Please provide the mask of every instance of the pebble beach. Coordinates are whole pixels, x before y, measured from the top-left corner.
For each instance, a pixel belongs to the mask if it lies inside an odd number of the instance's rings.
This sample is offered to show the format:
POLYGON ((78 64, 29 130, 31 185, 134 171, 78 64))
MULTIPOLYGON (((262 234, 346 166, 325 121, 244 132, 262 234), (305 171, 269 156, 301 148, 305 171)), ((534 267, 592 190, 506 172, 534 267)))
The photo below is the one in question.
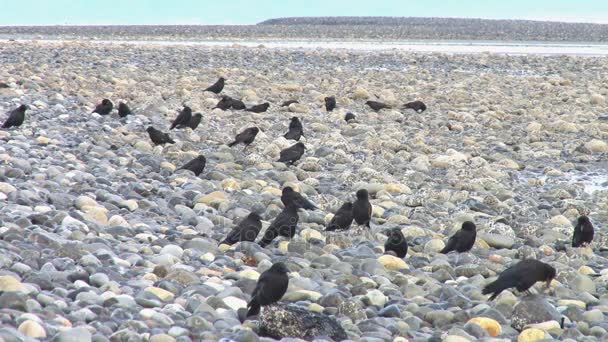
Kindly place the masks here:
POLYGON ((289 266, 289 289, 281 301, 335 318, 352 341, 606 341, 608 337, 608 256, 605 230, 608 219, 608 58, 586 56, 417 53, 393 49, 375 51, 228 46, 224 47, 119 43, 3 41, 0 50, 0 116, 22 104, 30 106, 23 127, 0 131, 0 341, 243 341, 274 341, 259 334, 257 320, 239 321, 238 310, 246 307, 259 275, 279 260, 289 266), (265 229, 283 208, 279 197, 284 186, 292 186, 321 209, 301 212, 297 233, 291 241, 279 239, 265 249, 254 243, 217 246, 235 224, 254 210, 261 213, 265 229), (523 258, 535 258, 556 267, 557 276, 548 290, 538 283, 530 296, 507 290, 490 303, 480 290, 504 269, 523 258), (340 206, 363 187, 370 192, 373 214, 370 231, 325 232, 325 225, 340 206), (199 128, 170 131, 176 144, 154 147, 145 130, 151 125, 165 131, 184 104, 203 115, 199 128), (293 167, 277 162, 280 151, 296 142, 282 138, 293 115, 303 122, 306 153, 293 167), (202 91, 222 76, 227 79, 223 92, 249 105, 270 102, 270 109, 263 113, 213 109, 220 96, 202 91), (475 221, 478 234, 474 249, 467 253, 438 254, 463 221, 475 221), (573 224, 579 215, 589 215, 597 231, 591 247, 570 248, 573 224), (410 247, 404 260, 384 253, 385 230, 400 227, 410 247), (134 114, 123 118, 90 113, 102 98, 128 103, 134 114), (242 129, 254 126, 261 128, 254 143, 246 149, 226 146, 242 129), (202 153, 208 160, 201 176, 178 168, 202 153), (404 102, 423 100, 429 109, 421 113, 401 108, 404 102), (375 112, 365 105, 366 100, 381 101, 394 107, 375 112), (336 95, 337 109, 326 112, 324 97, 336 95), (300 102, 284 108, 279 104, 291 98, 300 102), (356 114, 356 121, 345 122, 346 112, 356 114))

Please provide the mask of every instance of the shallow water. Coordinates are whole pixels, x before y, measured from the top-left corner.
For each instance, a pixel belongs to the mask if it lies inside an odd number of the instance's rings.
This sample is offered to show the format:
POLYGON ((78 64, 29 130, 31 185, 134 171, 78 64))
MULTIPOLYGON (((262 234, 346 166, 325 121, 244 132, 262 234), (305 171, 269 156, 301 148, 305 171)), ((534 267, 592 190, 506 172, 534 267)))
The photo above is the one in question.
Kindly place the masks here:
MULTIPOLYGON (((198 46, 221 47, 239 46, 248 47, 257 47, 262 45, 267 48, 292 49, 338 49, 368 51, 399 50, 414 52, 466 54, 488 53, 518 55, 536 54, 541 55, 564 55, 598 57, 608 56, 608 44, 582 43, 517 42, 495 41, 434 41, 430 40, 400 41, 333 41, 325 40, 321 41, 299 40, 248 40, 244 41, 234 40, 200 41, 136 40, 84 40, 94 44, 127 44, 173 46, 198 46)), ((49 42, 64 42, 73 40, 37 40, 49 42)), ((16 39, 19 42, 32 41, 27 39, 16 39)), ((8 39, 0 39, 0 42, 8 42, 8 39)))

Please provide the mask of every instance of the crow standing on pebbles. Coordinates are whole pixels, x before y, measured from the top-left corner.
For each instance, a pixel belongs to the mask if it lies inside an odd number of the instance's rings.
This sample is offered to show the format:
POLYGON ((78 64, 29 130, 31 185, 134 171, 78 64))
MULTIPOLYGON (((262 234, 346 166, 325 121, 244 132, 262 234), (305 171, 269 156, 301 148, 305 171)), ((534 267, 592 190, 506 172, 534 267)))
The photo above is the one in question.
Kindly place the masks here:
POLYGON ((275 238, 279 236, 283 236, 291 239, 295 235, 296 231, 297 224, 299 220, 298 211, 297 213, 298 208, 292 205, 290 205, 285 207, 281 213, 280 213, 266 230, 262 238, 259 243, 260 247, 265 247, 272 242, 275 238))
POLYGON ((8 117, 4 123, 3 122, 2 128, 18 127, 22 125, 24 121, 25 117, 25 111, 30 108, 26 105, 22 105, 8 113, 8 117))
POLYGON ((125 117, 130 114, 132 114, 132 112, 126 103, 122 102, 119 102, 118 111, 119 118, 120 117, 125 117))
POLYGON ((353 204, 353 217, 357 224, 364 225, 369 228, 372 212, 372 206, 369 200, 369 195, 367 189, 359 189, 356 194, 357 200, 353 204))
POLYGON ((254 140, 259 131, 260 130, 256 127, 250 127, 237 134, 234 141, 228 144, 229 147, 242 143, 246 146, 245 147, 249 146, 254 140))
POLYGON ((202 114, 198 113, 195 113, 197 114, 193 115, 188 124, 188 128, 189 127, 193 130, 195 130, 198 126, 200 123, 202 119, 202 114))
POLYGON ((216 83, 205 89, 205 91, 214 92, 212 93, 218 94, 223 90, 225 81, 225 78, 221 77, 216 82, 216 83))
POLYGON ((548 289, 551 282, 556 276, 556 269, 549 265, 534 259, 526 259, 508 268, 501 273, 495 281, 485 286, 481 293, 486 294, 493 293, 489 300, 495 299, 503 290, 514 287, 520 292, 527 292, 537 281, 545 281, 548 289))
POLYGON ((329 97, 325 97, 325 106, 327 111, 329 112, 333 111, 336 107, 336 100, 335 96, 331 96, 329 97))
POLYGON ((289 105, 296 103, 300 103, 296 100, 286 100, 288 101, 284 101, 281 105, 281 107, 286 107, 291 106, 289 105))
POLYGON ((301 158, 305 151, 305 145, 301 142, 299 142, 294 145, 285 149, 280 152, 280 157, 278 162, 283 162, 286 164, 293 165, 293 163, 297 161, 301 158))
POLYGON ((149 135, 152 142, 156 145, 163 145, 169 143, 171 144, 176 143, 170 137, 167 133, 164 133, 159 130, 158 130, 151 126, 147 127, 147 131, 149 135))
POLYGON ((192 117, 192 110, 189 106, 184 106, 184 107, 173 122, 170 128, 170 129, 187 127, 192 117))
POLYGON ((190 161, 180 168, 178 169, 182 169, 191 171, 197 176, 199 176, 203 171, 206 164, 206 159, 203 155, 199 155, 199 156, 190 161))
POLYGON ((356 120, 356 116, 353 113, 349 112, 347 114, 346 112, 345 118, 344 118, 347 123, 352 120, 356 120))
POLYGON ((314 210, 319 209, 315 205, 302 196, 299 192, 294 191, 291 187, 287 186, 282 191, 281 200, 283 204, 287 207, 291 206, 307 210, 314 210))
POLYGON ((258 235, 262 227, 261 217, 256 213, 252 212, 236 226, 232 229, 225 239, 218 244, 223 244, 232 245, 238 242, 242 241, 246 241, 253 242, 258 235))
POLYGON ((103 99, 101 103, 96 106, 92 113, 97 113, 101 115, 109 115, 113 108, 113 103, 108 99, 103 99))
POLYGON ((284 138, 299 141, 301 137, 302 135, 303 137, 303 127, 298 117, 292 117, 289 125, 289 129, 287 133, 284 136, 284 138))
POLYGON ((341 206, 328 224, 327 223, 326 231, 346 230, 349 229, 353 221, 353 204, 350 202, 346 202, 341 206))
POLYGON ((382 109, 390 109, 391 107, 381 102, 375 101, 367 101, 366 104, 372 109, 377 112, 381 110, 382 109))
POLYGON ((408 249, 408 245, 406 240, 400 228, 392 228, 387 233, 388 238, 384 245, 385 253, 391 251, 399 258, 403 258, 406 256, 408 249))
POLYGON ((258 315, 262 306, 266 306, 278 302, 283 296, 287 290, 289 282, 288 274, 289 270, 281 261, 274 264, 266 271, 261 274, 255 287, 250 301, 247 306, 249 310, 248 311, 246 317, 258 315))
POLYGON ((425 104, 421 101, 415 101, 404 104, 406 105, 403 106, 408 109, 413 109, 417 112, 420 113, 424 112, 427 108, 425 104))
POLYGON ((469 221, 465 221, 462 225, 460 230, 450 237, 446 245, 439 253, 447 254, 451 251, 456 251, 460 253, 466 252, 472 249, 476 239, 476 227, 474 223, 469 221))
POLYGON ((247 111, 257 113, 259 113, 266 112, 270 105, 268 102, 266 102, 262 104, 255 105, 248 109, 245 110, 247 111))
POLYGON ((572 247, 578 247, 585 246, 591 243, 593 239, 594 235, 594 228, 592 224, 587 216, 580 216, 574 230, 572 242, 572 247))

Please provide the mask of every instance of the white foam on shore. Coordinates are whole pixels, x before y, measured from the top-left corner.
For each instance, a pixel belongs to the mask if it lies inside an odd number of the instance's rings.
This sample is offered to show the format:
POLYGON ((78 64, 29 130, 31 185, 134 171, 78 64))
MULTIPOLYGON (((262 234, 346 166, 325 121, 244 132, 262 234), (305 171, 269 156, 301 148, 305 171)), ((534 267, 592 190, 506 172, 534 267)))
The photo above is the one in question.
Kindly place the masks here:
MULTIPOLYGON (((337 49, 367 51, 398 50, 413 52, 465 54, 491 53, 495 54, 522 55, 532 54, 541 55, 564 55, 598 57, 608 56, 608 44, 545 42, 512 42, 490 41, 348 41, 313 41, 269 40, 229 41, 225 40, 211 41, 178 41, 156 40, 84 40, 80 41, 72 40, 23 40, 17 39, 16 42, 28 42, 35 41, 42 43, 85 42, 95 44, 128 44, 156 46, 191 46, 224 47, 238 46, 245 47, 256 47, 263 46, 267 48, 288 49, 337 49)), ((8 39, 1 39, 0 42, 8 42, 8 39)))

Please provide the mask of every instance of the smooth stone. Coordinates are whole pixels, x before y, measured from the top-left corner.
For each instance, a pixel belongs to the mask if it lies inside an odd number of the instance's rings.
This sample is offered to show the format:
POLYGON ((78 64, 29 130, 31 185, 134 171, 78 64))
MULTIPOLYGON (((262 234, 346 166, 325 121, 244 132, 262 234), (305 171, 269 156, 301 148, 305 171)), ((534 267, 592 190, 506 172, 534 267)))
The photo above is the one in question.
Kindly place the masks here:
POLYGON ((43 339, 47 337, 46 331, 38 322, 30 320, 26 320, 19 325, 18 330, 21 334, 25 335, 25 336, 39 339, 43 339))

